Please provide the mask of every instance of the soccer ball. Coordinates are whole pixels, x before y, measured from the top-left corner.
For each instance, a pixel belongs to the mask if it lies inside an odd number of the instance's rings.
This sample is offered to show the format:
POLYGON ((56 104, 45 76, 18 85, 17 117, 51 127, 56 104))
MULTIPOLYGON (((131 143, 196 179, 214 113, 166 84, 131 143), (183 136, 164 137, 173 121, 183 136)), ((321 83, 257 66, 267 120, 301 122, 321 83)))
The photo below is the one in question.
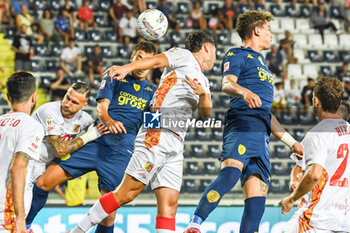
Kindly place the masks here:
POLYGON ((140 33, 142 37, 148 40, 155 40, 159 39, 164 36, 167 30, 168 26, 168 21, 165 15, 160 11, 156 9, 148 9, 141 13, 137 21, 137 29, 139 33, 140 33))

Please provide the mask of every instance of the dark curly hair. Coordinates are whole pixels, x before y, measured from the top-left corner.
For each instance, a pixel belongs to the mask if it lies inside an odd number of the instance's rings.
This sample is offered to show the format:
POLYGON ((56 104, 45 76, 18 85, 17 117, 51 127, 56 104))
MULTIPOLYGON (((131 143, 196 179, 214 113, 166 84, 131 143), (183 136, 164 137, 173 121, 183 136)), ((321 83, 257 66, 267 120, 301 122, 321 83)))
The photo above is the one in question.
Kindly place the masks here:
POLYGON ((320 100, 322 107, 323 110, 330 113, 336 113, 341 103, 342 96, 343 92, 343 89, 342 84, 340 80, 336 78, 325 77, 321 77, 319 78, 318 78, 314 88, 314 95, 320 100))
POLYGON ((36 91, 36 81, 35 77, 31 74, 27 72, 18 72, 13 74, 8 78, 6 82, 7 92, 8 93, 11 104, 23 103, 29 100, 30 96, 36 91))
POLYGON ((262 27, 264 23, 269 22, 274 19, 273 15, 269 12, 251 11, 249 11, 239 15, 237 21, 236 29, 241 39, 244 40, 251 37, 253 31, 255 27, 262 27))
POLYGON ((200 51, 204 43, 210 43, 214 45, 215 47, 215 43, 213 39, 208 35, 202 31, 198 31, 191 33, 186 39, 185 44, 185 48, 192 52, 196 52, 200 51))
POLYGON ((138 43, 134 46, 132 54, 133 55, 139 50, 141 50, 145 52, 145 53, 149 53, 153 54, 153 55, 157 53, 156 49, 153 43, 148 41, 143 41, 138 43))

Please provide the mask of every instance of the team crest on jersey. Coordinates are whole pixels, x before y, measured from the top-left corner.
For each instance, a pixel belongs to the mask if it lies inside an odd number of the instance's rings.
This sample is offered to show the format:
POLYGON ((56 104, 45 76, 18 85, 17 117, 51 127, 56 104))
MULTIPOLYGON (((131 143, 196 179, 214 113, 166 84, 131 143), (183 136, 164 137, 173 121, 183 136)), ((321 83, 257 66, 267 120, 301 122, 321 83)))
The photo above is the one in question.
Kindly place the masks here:
POLYGON ((246 150, 246 147, 243 145, 241 143, 238 147, 238 153, 241 155, 245 154, 246 150))
POLYGON ((135 90, 135 91, 139 91, 141 86, 138 84, 134 83, 133 86, 135 90))
POLYGON ((259 56, 258 59, 261 63, 264 67, 265 65, 261 56, 259 56))
POLYGON ((79 124, 75 125, 74 124, 73 131, 75 133, 79 132, 80 126, 79 124))
POLYGON ((147 162, 144 167, 144 170, 149 173, 151 172, 154 166, 151 162, 147 162))
POLYGON ((254 58, 251 54, 248 54, 247 58, 251 59, 255 59, 254 58))
POLYGON ((230 66, 230 62, 226 62, 225 64, 224 62, 224 71, 222 72, 227 72, 228 71, 230 66))
POLYGON ((103 80, 101 83, 100 88, 98 89, 103 90, 104 89, 106 82, 106 80, 103 80))
POLYGON ((47 127, 48 131, 53 130, 53 123, 51 119, 49 119, 45 122, 47 123, 47 127))

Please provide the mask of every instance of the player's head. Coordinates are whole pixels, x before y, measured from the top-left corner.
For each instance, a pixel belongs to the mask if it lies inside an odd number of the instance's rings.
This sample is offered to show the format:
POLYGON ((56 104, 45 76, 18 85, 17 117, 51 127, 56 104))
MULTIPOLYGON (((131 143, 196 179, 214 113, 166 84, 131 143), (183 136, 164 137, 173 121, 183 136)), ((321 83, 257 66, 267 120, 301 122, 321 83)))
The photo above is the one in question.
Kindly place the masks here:
POLYGON ((347 104, 341 103, 337 111, 337 115, 343 119, 347 121, 349 118, 349 106, 347 104))
POLYGON ((71 117, 75 115, 78 111, 85 108, 88 104, 88 100, 90 93, 90 92, 89 88, 87 84, 81 82, 77 82, 77 83, 72 84, 68 90, 67 91, 62 101, 61 108, 61 112, 64 117, 71 117))
POLYGON ((269 12, 249 11, 239 15, 237 20, 236 29, 242 41, 245 41, 253 39, 258 39, 257 41, 262 49, 269 49, 272 39, 272 35, 270 31, 270 27, 269 22, 274 19, 273 15, 269 12))
POLYGON ((341 101, 343 90, 342 84, 340 80, 336 78, 323 77, 319 77, 317 81, 314 88, 313 109, 315 114, 318 115, 321 111, 335 114, 337 111, 341 102, 341 101))
POLYGON ((36 81, 35 77, 31 74, 26 72, 19 72, 12 74, 7 80, 6 84, 7 90, 7 96, 11 104, 11 105, 20 104, 27 104, 31 106, 31 112, 34 110, 36 102, 36 81))
MULTIPOLYGON (((150 57, 154 56, 156 53, 156 49, 152 42, 144 41, 138 43, 134 46, 130 60, 130 62, 133 62, 139 60, 143 58, 150 57)), ((147 70, 136 70, 132 71, 131 75, 135 78, 139 80, 141 80, 145 79, 150 70, 149 69, 147 70)))
POLYGON ((202 53, 202 55, 204 59, 202 65, 203 70, 211 70, 215 62, 216 58, 216 48, 214 40, 212 38, 202 31, 198 31, 191 33, 186 39, 185 44, 185 48, 192 52, 193 53, 202 53))

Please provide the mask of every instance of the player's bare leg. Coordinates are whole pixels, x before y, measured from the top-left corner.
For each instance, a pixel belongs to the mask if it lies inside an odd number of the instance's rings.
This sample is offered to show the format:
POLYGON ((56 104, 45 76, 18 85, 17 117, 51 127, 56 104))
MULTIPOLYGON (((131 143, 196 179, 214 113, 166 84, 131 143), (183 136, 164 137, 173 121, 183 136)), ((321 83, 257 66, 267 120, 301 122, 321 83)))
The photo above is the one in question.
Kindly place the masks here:
POLYGON ((165 187, 161 187, 154 190, 157 200, 157 208, 156 229, 156 233, 166 233, 175 232, 175 217, 177 209, 178 204, 179 192, 176 190, 169 188, 165 187))
POLYGON ((63 170, 60 166, 55 163, 51 163, 43 175, 39 177, 36 183, 37 186, 42 189, 46 191, 50 191, 58 185, 72 178, 72 176, 68 173, 63 170))
POLYGON ((123 205, 130 202, 136 198, 146 185, 127 174, 125 174, 124 178, 121 184, 117 190, 113 192, 110 192, 100 198, 90 209, 88 213, 78 224, 70 233, 81 233, 86 232, 94 225, 101 222, 104 219, 110 214, 115 211, 123 205))
POLYGON ((259 225, 265 209, 265 205, 266 197, 268 189, 268 185, 261 179, 259 175, 251 175, 246 181, 243 186, 243 191, 245 199, 245 206, 244 211, 241 222, 240 231, 245 233, 258 232, 259 225))

